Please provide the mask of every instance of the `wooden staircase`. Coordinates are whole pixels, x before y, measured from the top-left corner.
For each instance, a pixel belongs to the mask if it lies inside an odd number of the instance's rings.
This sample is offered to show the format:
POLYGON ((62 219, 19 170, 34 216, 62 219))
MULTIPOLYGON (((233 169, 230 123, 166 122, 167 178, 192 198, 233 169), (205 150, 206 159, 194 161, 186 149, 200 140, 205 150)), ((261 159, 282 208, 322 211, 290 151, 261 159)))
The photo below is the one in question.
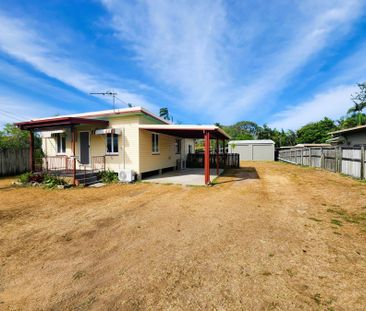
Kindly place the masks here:
POLYGON ((98 178, 98 173, 96 172, 90 172, 86 171, 88 172, 79 172, 76 174, 76 178, 80 185, 89 186, 97 183, 101 181, 98 178))

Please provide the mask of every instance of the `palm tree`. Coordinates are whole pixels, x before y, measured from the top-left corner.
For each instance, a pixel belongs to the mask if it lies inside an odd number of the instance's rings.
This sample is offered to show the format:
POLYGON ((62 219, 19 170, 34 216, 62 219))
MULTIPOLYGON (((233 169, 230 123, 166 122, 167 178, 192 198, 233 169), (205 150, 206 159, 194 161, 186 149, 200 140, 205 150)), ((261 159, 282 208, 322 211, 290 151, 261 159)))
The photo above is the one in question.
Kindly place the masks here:
POLYGON ((159 116, 164 119, 166 120, 170 120, 170 116, 169 113, 168 108, 164 107, 166 108, 160 108, 160 112, 159 116))
POLYGON ((357 115, 357 126, 362 125, 362 111, 365 107, 366 109, 366 103, 363 103, 359 104, 355 103, 353 107, 352 107, 346 112, 349 114, 353 114, 357 115))
POLYGON ((362 124, 362 110, 366 108, 366 82, 358 84, 359 89, 361 90, 351 97, 351 98, 354 103, 354 106, 350 108, 347 112, 349 114, 353 114, 357 115, 357 124, 360 125, 362 124))

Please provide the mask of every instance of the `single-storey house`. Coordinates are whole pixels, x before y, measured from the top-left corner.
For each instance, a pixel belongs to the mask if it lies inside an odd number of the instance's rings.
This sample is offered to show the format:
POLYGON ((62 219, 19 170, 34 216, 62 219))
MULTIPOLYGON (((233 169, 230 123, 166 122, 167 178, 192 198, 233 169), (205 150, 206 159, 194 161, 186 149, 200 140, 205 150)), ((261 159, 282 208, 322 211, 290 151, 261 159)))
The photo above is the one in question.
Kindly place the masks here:
POLYGON ((361 125, 363 126, 351 127, 353 128, 344 129, 336 131, 330 133, 333 137, 326 141, 331 144, 331 145, 347 147, 358 147, 362 145, 366 145, 366 125, 361 125))
POLYGON ((233 140, 228 143, 230 153, 239 153, 241 161, 273 161, 275 156, 275 142, 271 140, 233 140))
POLYGON ((19 128, 30 132, 30 159, 32 170, 46 170, 50 172, 64 172, 70 174, 76 184, 86 177, 86 173, 109 169, 118 172, 133 172, 140 179, 147 175, 185 167, 187 155, 195 152, 195 139, 205 139, 205 184, 210 183, 210 140, 214 139, 223 143, 230 138, 221 128, 213 125, 176 125, 169 122, 141 107, 126 108, 59 116, 32 120, 24 122, 16 123, 19 128), (41 134, 44 157, 41 162, 33 157, 34 132, 41 134))

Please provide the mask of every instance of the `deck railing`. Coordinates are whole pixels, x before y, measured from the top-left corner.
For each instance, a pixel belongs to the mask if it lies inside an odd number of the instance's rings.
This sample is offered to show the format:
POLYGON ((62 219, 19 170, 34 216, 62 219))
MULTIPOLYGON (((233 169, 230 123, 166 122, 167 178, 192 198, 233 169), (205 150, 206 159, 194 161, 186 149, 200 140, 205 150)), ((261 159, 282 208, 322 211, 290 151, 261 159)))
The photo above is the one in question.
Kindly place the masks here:
MULTIPOLYGON (((219 163, 219 167, 222 168, 239 168, 240 164, 239 154, 235 153, 221 153, 218 155, 219 163)), ((190 168, 203 168, 204 166, 204 153, 192 153, 187 155, 186 167, 190 168)), ((210 156, 210 168, 216 168, 216 160, 217 156, 216 153, 211 153, 210 156)))
MULTIPOLYGON (((73 172, 74 168, 74 158, 64 155, 59 155, 55 156, 48 156, 41 158, 35 159, 35 171, 45 171, 50 173, 54 172, 57 173, 62 172, 67 174, 73 172)), ((106 166, 105 156, 92 156, 91 159, 91 168, 87 168, 87 165, 80 163, 78 159, 76 159, 77 169, 84 171, 101 171, 105 170, 106 166)))
POLYGON ((93 156, 92 159, 91 163, 92 165, 92 170, 95 171, 104 171, 106 168, 106 157, 104 156, 93 156))
POLYGON ((40 159, 36 159, 36 171, 57 172, 70 172, 73 170, 74 164, 73 158, 69 157, 65 155, 60 155, 56 156, 47 156, 40 159))

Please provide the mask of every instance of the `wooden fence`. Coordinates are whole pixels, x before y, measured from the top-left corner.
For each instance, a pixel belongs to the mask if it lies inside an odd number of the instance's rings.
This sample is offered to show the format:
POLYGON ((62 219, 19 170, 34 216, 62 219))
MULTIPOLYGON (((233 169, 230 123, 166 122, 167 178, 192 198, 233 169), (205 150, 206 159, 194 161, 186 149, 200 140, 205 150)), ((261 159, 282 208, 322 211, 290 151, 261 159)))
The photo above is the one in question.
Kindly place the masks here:
POLYGON ((0 176, 7 176, 19 174, 30 170, 29 163, 29 149, 25 148, 26 149, 0 149, 0 176))
POLYGON ((362 179, 366 179, 366 164, 365 147, 328 147, 326 148, 295 148, 280 150, 279 153, 279 160, 295 164, 315 167, 322 168, 333 172, 337 172, 357 178, 362 179))
MULTIPOLYGON (((240 165, 239 154, 233 153, 220 153, 219 156, 219 167, 222 168, 239 168, 240 165)), ((193 153, 187 155, 187 159, 186 166, 189 168, 203 168, 204 166, 204 153, 193 153)), ((210 168, 216 168, 216 154, 210 154, 210 168)))

